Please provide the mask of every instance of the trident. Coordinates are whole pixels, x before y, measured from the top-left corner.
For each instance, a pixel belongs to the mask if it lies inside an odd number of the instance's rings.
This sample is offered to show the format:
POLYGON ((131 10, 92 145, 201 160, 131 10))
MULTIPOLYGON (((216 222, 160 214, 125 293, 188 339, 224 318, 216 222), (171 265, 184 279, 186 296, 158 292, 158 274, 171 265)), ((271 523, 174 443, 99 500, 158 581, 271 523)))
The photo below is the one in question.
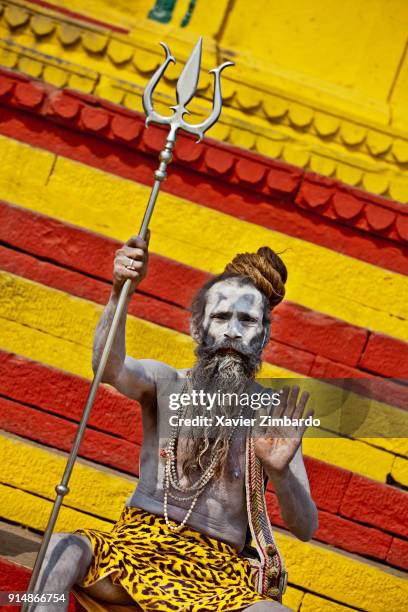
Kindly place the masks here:
MULTIPOLYGON (((214 74, 214 97, 212 111, 207 119, 201 123, 195 125, 184 122, 184 115, 192 114, 186 107, 196 93, 201 63, 202 43, 201 37, 196 44, 178 80, 176 88, 177 105, 170 107, 174 112, 172 116, 168 117, 162 116, 154 110, 152 99, 153 92, 170 62, 177 63, 165 42, 160 42, 166 53, 166 58, 153 75, 143 94, 143 105, 146 115, 146 127, 152 122, 171 126, 164 148, 159 155, 160 165, 154 173, 155 180, 144 215, 139 234, 144 240, 147 233, 148 227, 162 182, 167 178, 166 168, 172 159, 172 151, 175 145, 177 131, 180 129, 198 136, 198 143, 202 140, 204 134, 219 118, 222 107, 222 101, 220 75, 222 70, 234 63, 229 61, 216 68, 209 71, 214 74)), ((72 448, 65 469, 61 482, 55 489, 57 494, 53 507, 34 566, 27 592, 32 593, 36 592, 37 581, 46 553, 53 530, 64 498, 69 492, 68 485, 98 388, 101 381, 132 281, 128 278, 123 285, 99 364, 91 386, 72 448)), ((26 603, 22 608, 23 612, 28 611, 32 605, 26 603)))

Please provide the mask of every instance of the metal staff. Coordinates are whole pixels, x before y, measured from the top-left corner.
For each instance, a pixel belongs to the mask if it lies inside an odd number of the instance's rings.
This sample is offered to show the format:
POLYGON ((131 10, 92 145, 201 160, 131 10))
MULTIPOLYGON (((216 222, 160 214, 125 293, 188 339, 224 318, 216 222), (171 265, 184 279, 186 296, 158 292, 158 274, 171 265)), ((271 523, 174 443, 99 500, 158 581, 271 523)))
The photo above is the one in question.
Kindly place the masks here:
MULTIPOLYGON (((165 60, 152 77, 143 94, 143 105, 146 115, 146 127, 151 122, 170 125, 170 129, 164 148, 159 155, 160 165, 154 173, 155 180, 144 215, 139 234, 144 240, 162 181, 166 179, 166 173, 167 165, 172 161, 172 151, 175 145, 177 130, 182 129, 199 137, 197 143, 201 141, 205 132, 218 120, 222 107, 220 76, 221 70, 234 63, 226 62, 217 68, 210 70, 214 75, 214 90, 213 109, 208 118, 201 123, 195 125, 184 122, 184 115, 191 113, 185 108, 196 93, 200 71, 202 47, 202 37, 196 44, 178 80, 176 88, 177 104, 171 108, 175 113, 169 117, 160 116, 154 109, 152 99, 153 92, 170 62, 177 63, 165 43, 160 43, 165 50, 166 56, 165 60)), ((102 378, 128 294, 131 283, 129 278, 123 285, 101 358, 89 392, 83 413, 61 482, 56 487, 57 494, 36 560, 27 592, 36 592, 37 581, 62 502, 69 491, 68 485, 98 388, 102 378)), ((31 603, 23 606, 22 611, 27 611, 31 607, 31 603)))

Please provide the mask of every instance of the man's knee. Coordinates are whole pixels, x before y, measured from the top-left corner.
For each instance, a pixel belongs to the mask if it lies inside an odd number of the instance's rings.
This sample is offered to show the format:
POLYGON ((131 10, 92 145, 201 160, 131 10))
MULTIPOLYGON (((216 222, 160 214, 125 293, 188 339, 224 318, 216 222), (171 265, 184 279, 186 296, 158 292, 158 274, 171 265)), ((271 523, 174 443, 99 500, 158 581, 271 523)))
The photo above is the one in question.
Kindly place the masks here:
POLYGON ((69 533, 55 533, 51 536, 42 568, 42 573, 45 582, 53 570, 65 572, 75 577, 75 581, 81 581, 85 575, 92 559, 92 547, 88 538, 79 534, 69 533))
POLYGON ((77 558, 84 557, 89 559, 90 562, 92 555, 92 547, 88 538, 79 534, 58 532, 60 533, 55 533, 51 536, 46 556, 56 555, 61 556, 68 552, 69 555, 77 558))

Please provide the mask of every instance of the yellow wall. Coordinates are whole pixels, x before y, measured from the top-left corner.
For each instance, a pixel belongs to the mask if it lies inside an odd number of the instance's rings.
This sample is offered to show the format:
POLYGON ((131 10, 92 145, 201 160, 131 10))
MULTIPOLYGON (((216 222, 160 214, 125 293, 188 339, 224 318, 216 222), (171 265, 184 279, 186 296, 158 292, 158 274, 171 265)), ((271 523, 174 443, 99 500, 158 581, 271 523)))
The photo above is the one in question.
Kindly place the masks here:
POLYGON ((260 59, 272 70, 276 68, 293 72, 307 80, 319 80, 384 101, 388 98, 403 51, 407 37, 408 13, 408 2, 403 0, 291 0, 284 2, 280 0, 258 0, 252 3, 245 0, 236 0, 234 10, 229 16, 222 43, 260 59))
POLYGON ((219 44, 221 51, 231 51, 234 56, 243 58, 262 72, 266 71, 301 84, 322 89, 342 98, 371 99, 372 104, 380 103, 390 107, 390 121, 399 125, 406 123, 408 116, 408 54, 407 50, 408 4, 406 0, 268 0, 245 0, 197 0, 189 26, 180 29, 180 23, 188 8, 189 0, 177 0, 170 23, 165 26, 147 18, 149 11, 155 4, 155 0, 140 0, 130 3, 123 0, 89 0, 86 4, 81 0, 62 0, 59 5, 130 29, 136 35, 137 28, 147 26, 160 32, 164 27, 167 33, 194 39, 194 34, 203 35, 210 46, 212 38, 219 44))

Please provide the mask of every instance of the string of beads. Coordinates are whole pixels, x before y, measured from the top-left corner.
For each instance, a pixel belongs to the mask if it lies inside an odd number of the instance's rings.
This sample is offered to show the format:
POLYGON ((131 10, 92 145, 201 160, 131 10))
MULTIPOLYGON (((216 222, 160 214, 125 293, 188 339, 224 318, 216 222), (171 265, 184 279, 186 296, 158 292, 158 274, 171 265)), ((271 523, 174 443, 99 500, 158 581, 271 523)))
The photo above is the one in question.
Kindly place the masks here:
MULTIPOLYGON (((182 485, 177 474, 177 445, 180 427, 179 424, 184 417, 186 413, 188 406, 184 406, 182 411, 180 406, 177 411, 177 425, 173 426, 171 435, 166 449, 161 449, 160 453, 166 460, 164 474, 164 516, 167 527, 172 531, 177 532, 181 530, 187 522, 190 517, 199 497, 207 485, 213 478, 221 456, 222 451, 218 449, 214 452, 212 452, 210 462, 206 469, 202 471, 201 475, 196 481, 189 485, 182 485), (192 500, 189 508, 184 518, 181 523, 175 526, 170 523, 168 516, 168 498, 170 497, 181 502, 192 500), (190 493, 190 495, 180 496, 174 493, 170 489, 171 487, 177 491, 185 494, 190 493)), ((237 425, 234 425, 231 429, 227 439, 229 444, 237 426, 237 425)), ((185 386, 189 387, 189 381, 186 381, 185 386)), ((241 409, 239 417, 243 413, 241 409)))

